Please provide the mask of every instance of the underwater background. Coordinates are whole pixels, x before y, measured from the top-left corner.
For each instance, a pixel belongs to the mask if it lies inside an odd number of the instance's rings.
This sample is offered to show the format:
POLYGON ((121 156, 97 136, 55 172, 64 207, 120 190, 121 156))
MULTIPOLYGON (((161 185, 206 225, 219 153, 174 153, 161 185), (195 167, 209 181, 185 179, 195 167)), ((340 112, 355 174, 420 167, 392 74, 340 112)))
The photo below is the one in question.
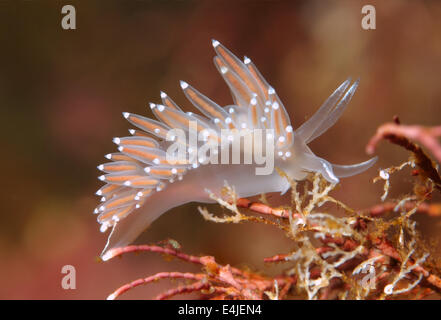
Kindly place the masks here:
MULTIPOLYGON (((214 66, 211 38, 217 39, 239 57, 248 55, 277 92, 289 112, 294 129, 302 124, 346 77, 361 78, 360 85, 347 110, 335 126, 310 145, 315 153, 333 163, 350 164, 367 160, 365 145, 378 126, 398 115, 402 123, 429 126, 440 125, 441 118, 441 2, 437 1, 235 1, 156 1, 152 0, 108 1, 14 1, 2 0, 0 4, 0 132, 2 136, 0 201, 0 299, 103 299, 123 283, 161 271, 193 271, 198 269, 178 261, 167 261, 153 254, 127 255, 122 258, 100 264, 97 259, 106 241, 92 212, 99 200, 93 193, 101 186, 96 166, 107 161, 103 155, 116 150, 111 137, 124 135, 131 126, 120 114, 125 111, 152 117, 148 102, 160 102, 159 91, 163 90, 186 110, 195 111, 181 92, 179 80, 185 80, 222 106, 232 103, 229 91, 214 66), (64 4, 75 5, 77 15, 76 30, 63 30, 61 9, 64 4), (376 7, 376 30, 361 29, 362 6, 368 3, 376 7), (61 285, 63 265, 72 265, 76 268, 77 286, 76 290, 64 290, 61 285)), ((253 224, 225 225, 204 221, 197 209, 196 203, 174 209, 160 217, 137 242, 153 243, 169 238, 176 239, 187 253, 215 255, 220 262, 274 273, 276 268, 262 264, 262 257, 290 250, 290 242, 270 226, 253 224)), ((408 152, 383 141, 377 151, 380 160, 373 168, 360 175, 342 180, 341 186, 333 195, 353 208, 361 209, 380 202, 383 185, 371 183, 378 169, 400 164, 408 158, 408 152)), ((151 298, 171 285, 165 281, 153 285, 140 287, 125 294, 122 299, 151 298)), ((415 217, 428 242, 438 240, 439 218, 415 217)), ((407 170, 392 177, 391 198, 408 192, 412 182, 407 170)), ((267 197, 272 204, 289 204, 289 193, 282 198, 273 194, 267 197)), ((217 205, 209 205, 210 211, 223 212, 217 205)))

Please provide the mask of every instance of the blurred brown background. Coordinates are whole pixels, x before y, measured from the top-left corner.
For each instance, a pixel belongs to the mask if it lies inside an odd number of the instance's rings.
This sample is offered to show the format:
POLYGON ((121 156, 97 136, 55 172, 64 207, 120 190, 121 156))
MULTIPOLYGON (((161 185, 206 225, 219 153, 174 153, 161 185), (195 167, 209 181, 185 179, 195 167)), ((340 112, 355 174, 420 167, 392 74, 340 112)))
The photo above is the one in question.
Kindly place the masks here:
MULTIPOLYGON (((164 90, 182 106, 191 109, 180 90, 178 80, 186 80, 223 106, 232 102, 228 90, 212 63, 213 52, 210 39, 216 38, 239 56, 248 55, 276 89, 288 110, 295 128, 308 118, 347 76, 361 77, 361 84, 348 109, 335 127, 312 144, 312 151, 334 163, 352 163, 368 159, 363 148, 377 126, 398 114, 402 122, 429 126, 441 124, 441 2, 437 1, 168 1, 139 0, 113 1, 73 1, 2 0, 0 5, 0 104, 2 147, 0 159, 2 166, 0 241, 0 298, 102 299, 123 283, 161 271, 196 270, 192 267, 175 261, 169 262, 154 254, 130 255, 103 264, 96 261, 107 237, 99 232, 93 210, 99 199, 93 194, 99 187, 97 165, 105 162, 104 155, 115 150, 111 137, 125 135, 131 126, 120 116, 123 110, 151 116, 147 102, 159 102, 159 91, 164 90), (77 12, 77 30, 63 30, 60 25, 62 7, 65 3, 74 5, 77 12), (375 5, 377 15, 376 30, 365 31, 361 27, 361 7, 366 4, 375 5), (77 273, 77 290, 61 289, 61 267, 68 264, 75 266, 77 273)), ((244 264, 270 273, 275 271, 261 262, 263 257, 289 250, 290 244, 279 231, 271 227, 251 224, 221 225, 205 222, 194 203, 167 213, 155 222, 138 242, 151 243, 168 238, 177 239, 187 253, 215 255, 219 262, 239 266, 244 264)), ((343 180, 341 187, 334 195, 354 208, 363 208, 378 202, 383 186, 370 183, 377 170, 372 169, 361 175, 343 180)), ((407 152, 383 142, 378 151, 380 159, 376 168, 399 164, 407 158, 407 152)), ((151 298, 170 284, 163 282, 131 291, 123 298, 151 298)), ((403 173, 394 178, 392 197, 409 191, 411 177, 403 173)), ((440 226, 438 219, 419 219, 421 228, 429 238, 438 236, 440 226)), ((279 203, 276 195, 270 200, 279 203)))

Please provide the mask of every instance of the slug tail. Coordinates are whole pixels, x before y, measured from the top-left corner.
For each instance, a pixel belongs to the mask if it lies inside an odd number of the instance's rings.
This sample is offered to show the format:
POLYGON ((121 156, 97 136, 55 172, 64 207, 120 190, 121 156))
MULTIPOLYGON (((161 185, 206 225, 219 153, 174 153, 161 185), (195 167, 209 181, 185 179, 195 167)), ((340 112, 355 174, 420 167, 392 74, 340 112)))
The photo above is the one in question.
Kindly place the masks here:
POLYGON ((147 229, 150 225, 154 221, 167 211, 189 201, 181 195, 179 198, 169 196, 171 195, 167 192, 163 191, 154 193, 151 197, 149 197, 145 204, 144 210, 135 210, 125 217, 114 224, 104 249, 101 254, 101 258, 104 262, 110 259, 114 256, 115 249, 127 246, 137 239, 143 231, 147 229))

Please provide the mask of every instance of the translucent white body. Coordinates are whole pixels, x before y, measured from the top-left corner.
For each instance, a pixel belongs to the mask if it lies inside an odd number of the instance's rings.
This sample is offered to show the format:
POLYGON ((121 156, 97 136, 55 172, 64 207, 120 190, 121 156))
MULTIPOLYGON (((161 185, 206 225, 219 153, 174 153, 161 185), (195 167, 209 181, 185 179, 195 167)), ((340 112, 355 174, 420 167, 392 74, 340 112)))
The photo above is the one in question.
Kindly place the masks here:
POLYGON ((274 166, 280 169, 293 179, 303 180, 309 172, 320 172, 330 183, 337 183, 341 177, 347 177, 364 171, 375 163, 376 157, 363 163, 348 166, 332 164, 325 160, 314 155, 307 144, 322 134, 338 120, 357 88, 358 80, 350 86, 350 79, 342 83, 313 116, 295 131, 291 127, 288 115, 282 103, 272 87, 268 84, 248 58, 242 62, 218 42, 214 40, 213 45, 217 54, 213 61, 231 90, 235 104, 222 108, 184 82, 180 84, 188 99, 201 111, 204 116, 184 113, 165 93, 161 93, 163 105, 151 104, 152 110, 158 121, 127 113, 123 114, 126 119, 142 131, 130 130, 132 137, 115 138, 114 142, 119 146, 119 152, 105 156, 113 161, 99 166, 99 169, 107 173, 99 178, 108 183, 96 193, 102 197, 102 203, 95 209, 103 230, 113 227, 106 246, 103 252, 103 259, 108 258, 111 249, 129 244, 155 220, 161 215, 170 209, 189 202, 212 203, 206 190, 219 194, 224 186, 225 182, 234 187, 239 197, 248 197, 263 193, 278 192, 285 193, 289 188, 289 182, 274 169, 270 175, 256 175, 256 168, 263 165, 249 164, 201 164, 197 166, 187 163, 172 165, 165 161, 165 150, 170 144, 165 141, 166 131, 177 127, 187 131, 190 120, 197 123, 198 127, 212 130, 218 133, 223 129, 232 131, 245 127, 249 129, 268 129, 274 132, 276 140, 274 166), (150 133, 153 138, 145 134, 150 133))

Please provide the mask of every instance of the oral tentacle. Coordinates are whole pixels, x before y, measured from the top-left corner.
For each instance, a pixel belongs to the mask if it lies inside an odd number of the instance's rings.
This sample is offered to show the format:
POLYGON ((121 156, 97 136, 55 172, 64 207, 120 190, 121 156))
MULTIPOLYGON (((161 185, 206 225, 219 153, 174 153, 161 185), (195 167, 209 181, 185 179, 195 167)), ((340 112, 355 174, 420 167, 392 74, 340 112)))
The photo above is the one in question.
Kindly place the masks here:
POLYGON ((374 165, 378 159, 378 157, 374 157, 366 161, 356 164, 350 165, 342 165, 332 164, 333 170, 335 175, 340 178, 349 177, 360 173, 365 171, 374 165))
POLYGON ((321 173, 324 178, 331 183, 335 184, 339 182, 338 178, 333 171, 333 167, 332 164, 325 160, 312 154, 306 154, 301 155, 300 163, 299 164, 304 170, 312 172, 317 172, 321 173))

